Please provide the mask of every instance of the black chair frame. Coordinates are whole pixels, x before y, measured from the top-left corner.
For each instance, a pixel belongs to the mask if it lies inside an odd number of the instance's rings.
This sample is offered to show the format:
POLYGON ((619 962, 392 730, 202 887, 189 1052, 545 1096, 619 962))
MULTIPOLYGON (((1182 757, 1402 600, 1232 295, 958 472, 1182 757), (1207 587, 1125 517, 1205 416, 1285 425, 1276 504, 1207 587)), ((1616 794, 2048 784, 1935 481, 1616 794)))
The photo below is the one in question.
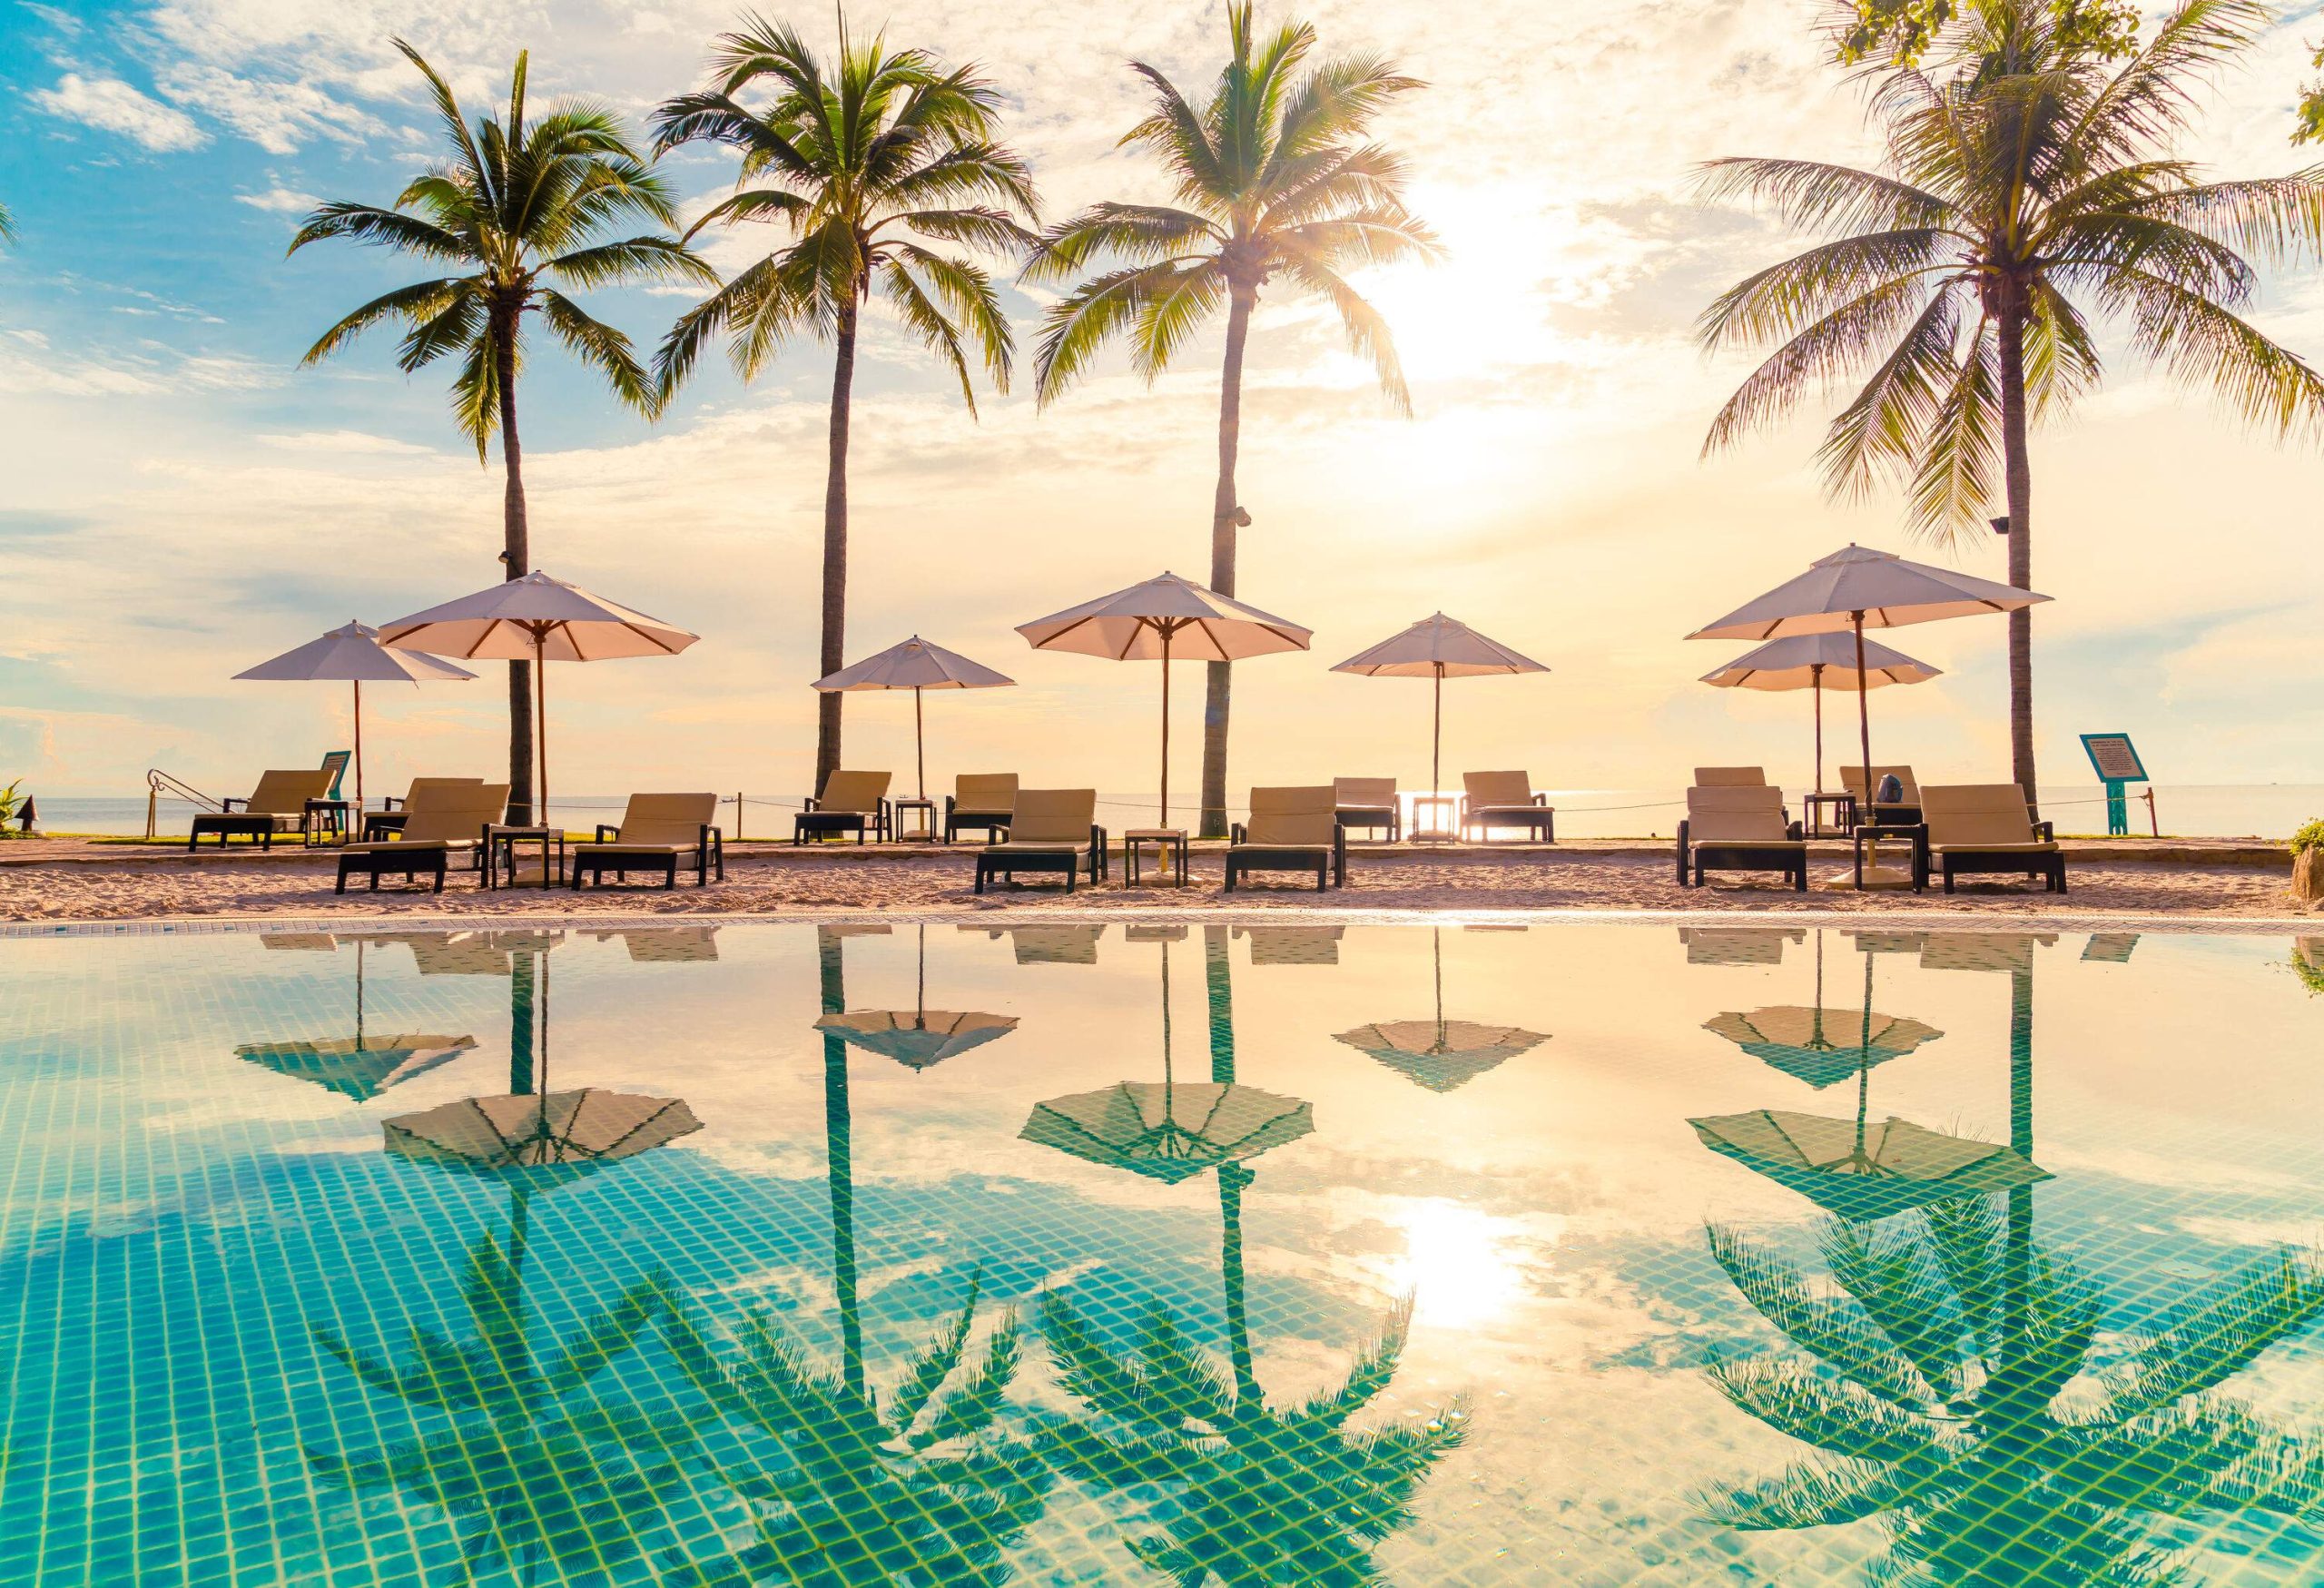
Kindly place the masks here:
MULTIPOLYGON (((1073 892, 1083 867, 1080 854, 1072 847, 1061 846, 1049 850, 1031 848, 1006 851, 989 848, 976 854, 973 892, 981 895, 991 878, 1005 877, 1015 886, 1015 873, 1062 874, 1066 880, 1066 893, 1073 892)), ((1110 875, 1107 829, 1093 824, 1088 845, 1088 875, 1093 886, 1110 875)))
POLYGON ((1681 819, 1677 833, 1677 878, 1679 887, 1700 887, 1707 872, 1777 872, 1783 874, 1797 893, 1807 891, 1807 862, 1803 824, 1793 822, 1787 828, 1790 844, 1723 841, 1696 844, 1691 842, 1689 819, 1681 819))
POLYGON ((1239 877, 1258 871, 1314 872, 1319 893, 1329 886, 1346 887, 1346 824, 1335 822, 1333 842, 1329 845, 1250 843, 1246 824, 1238 823, 1230 826, 1230 845, 1226 853, 1223 891, 1234 891, 1239 877))
MULTIPOLYGON (((678 873, 688 859, 688 852, 682 849, 624 850, 620 844, 618 824, 599 823, 590 843, 574 846, 569 885, 579 892, 585 873, 593 875, 602 888, 606 873, 611 872, 618 883, 625 883, 630 872, 661 872, 665 889, 675 890, 678 873)), ((724 881, 723 828, 706 823, 701 826, 690 858, 698 886, 706 886, 714 870, 717 881, 724 881)))

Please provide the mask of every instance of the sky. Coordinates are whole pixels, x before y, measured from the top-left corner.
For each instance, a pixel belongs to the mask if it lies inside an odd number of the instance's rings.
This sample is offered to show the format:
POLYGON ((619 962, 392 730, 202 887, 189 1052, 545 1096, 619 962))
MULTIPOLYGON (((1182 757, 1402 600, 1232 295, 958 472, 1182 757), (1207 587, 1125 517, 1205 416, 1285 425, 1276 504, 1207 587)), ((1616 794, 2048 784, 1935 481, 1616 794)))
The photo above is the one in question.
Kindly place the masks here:
MULTIPOLYGON (((1360 279, 1395 327, 1417 413, 1397 416, 1313 303, 1267 301, 1254 326, 1243 435, 1240 597, 1315 630, 1314 650, 1238 667, 1230 785, 1428 774, 1425 683, 1334 676, 1328 666, 1439 608, 1548 665, 1549 676, 1459 682, 1446 690, 1445 768, 1525 767, 1543 789, 1678 789, 1696 764, 1760 763, 1795 789, 1811 780, 1805 699, 1709 689, 1695 680, 1746 646, 1682 636, 1852 539, 2001 578, 2002 541, 1913 542, 1894 497, 1827 501, 1810 459, 1827 406, 1737 452, 1700 459, 1703 429, 1749 361, 1699 355, 1690 328, 1710 295, 1797 242, 1770 222, 1692 198, 1691 168, 1723 153, 1875 159, 1858 93, 1820 54, 1817 0, 1480 0, 1453 26, 1432 5, 1340 0, 1305 6, 1327 51, 1384 51, 1428 83, 1382 123, 1448 257, 1360 279)), ((478 113, 528 48, 533 96, 588 95, 631 119, 694 84, 732 3, 210 0, 52 5, 11 0, 0 14, 0 193, 21 233, 0 264, 0 770, 47 794, 136 796, 150 765, 222 794, 348 741, 347 692, 332 686, 232 683, 231 675, 352 618, 382 623, 497 578, 501 480, 451 426, 443 370, 401 376, 384 334, 316 369, 299 360, 339 314, 420 271, 389 254, 338 243, 284 256, 298 217, 320 198, 386 202, 432 154, 433 118, 390 38, 411 39, 478 113)), ((1155 787, 1156 670, 1030 651, 1012 626, 1167 569, 1206 577, 1218 380, 1215 333, 1150 389, 1118 357, 1044 413, 1020 385, 971 415, 893 320, 874 316, 856 388, 848 659, 919 633, 1010 674, 1020 687, 930 697, 931 792, 966 770, 1128 793, 1155 787)), ((828 348, 800 342, 747 388, 713 361, 655 425, 621 409, 586 370, 544 352, 521 394, 535 566, 705 636, 677 659, 560 669, 550 681, 555 791, 680 787, 793 794, 811 775, 828 348)), ((2036 704, 2044 783, 2087 781, 2076 733, 2130 731, 2162 783, 2324 782, 2312 505, 2324 460, 2251 435, 2116 354, 2105 390, 2035 439, 2036 704)), ((1224 5, 901 1, 855 11, 852 26, 985 66, 1052 218, 1098 198, 1166 198, 1152 164, 1115 143, 1141 110, 1134 57, 1198 91, 1224 57, 1224 5)), ((1925 781, 1998 781, 2008 770, 2002 624, 1925 625, 1884 636, 1945 676, 1875 697, 1875 760, 1909 760, 1925 781)), ((2285 173, 2312 159, 2287 141, 2318 18, 2303 5, 2211 94, 2191 153, 2224 175, 2285 173)), ((505 692, 483 682, 368 693, 365 739, 375 794, 416 774, 505 766, 505 692)), ((909 702, 852 697, 845 760, 911 776, 909 702)), ((2257 321, 2296 350, 2324 353, 2324 284, 2312 273, 2270 280, 2257 321)), ((650 348, 689 300, 671 289, 592 293, 592 308, 650 348)), ((1177 674, 1173 791, 1193 791, 1199 758, 1200 669, 1177 674)), ((731 163, 683 150, 666 166, 691 214, 730 190, 731 163)), ((772 244, 755 229, 708 247, 727 271, 772 244)), ((1023 349, 1049 293, 1005 292, 1023 349)), ((828 45, 829 13, 771 9, 828 45)))

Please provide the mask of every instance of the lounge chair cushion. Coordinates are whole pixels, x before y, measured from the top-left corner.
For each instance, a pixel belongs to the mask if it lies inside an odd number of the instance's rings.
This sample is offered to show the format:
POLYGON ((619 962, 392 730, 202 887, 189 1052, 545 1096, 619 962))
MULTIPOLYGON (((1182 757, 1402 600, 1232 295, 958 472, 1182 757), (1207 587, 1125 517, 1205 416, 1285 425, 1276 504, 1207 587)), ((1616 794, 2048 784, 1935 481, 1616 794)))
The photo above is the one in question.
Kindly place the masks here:
POLYGON ((1767 782, 1763 768, 1756 766, 1699 766, 1694 769, 1694 785, 1700 787, 1728 786, 1765 786, 1767 782))
POLYGON ((1781 789, 1761 785, 1731 785, 1693 786, 1687 792, 1689 842, 1694 845, 1749 844, 1758 847, 1794 846, 1798 843, 1791 838, 1785 818, 1781 789))
POLYGON ((1013 849, 1073 847, 1086 849, 1090 843, 1097 797, 1095 789, 1042 790, 1019 790, 1016 794, 1009 829, 1010 843, 1000 847, 1013 849))
POLYGON ((1013 812, 1019 787, 1019 776, 1015 774, 960 774, 956 780, 954 811, 956 814, 987 814, 1008 815, 1013 812))
POLYGON ((887 772, 865 772, 836 770, 830 774, 816 805, 819 812, 872 815, 877 813, 893 775, 887 772))
POLYGON ((1522 771, 1464 773, 1463 783, 1469 812, 1511 809, 1530 806, 1534 803, 1529 773, 1522 771))
POLYGON ((241 814, 297 818, 303 817, 306 801, 326 797, 331 780, 332 773, 327 768, 320 770, 270 770, 263 773, 241 814))
POLYGON ((1334 786, 1253 788, 1248 820, 1244 825, 1243 846, 1256 848, 1303 848, 1331 849, 1337 836, 1337 795, 1334 786))
POLYGON ((1931 852, 2040 847, 2022 789, 2014 784, 1975 785, 1934 785, 1918 793, 1931 852))
POLYGON ((359 850, 399 851, 420 847, 473 848, 479 842, 482 827, 506 820, 509 784, 454 783, 448 780, 441 787, 421 790, 398 840, 350 846, 359 850))
POLYGON ((690 852, 701 843, 702 829, 716 821, 717 797, 714 794, 635 794, 630 796, 621 822, 609 844, 626 850, 675 850, 690 852))
POLYGON ((1397 805, 1399 795, 1395 778, 1341 777, 1334 780, 1333 792, 1337 806, 1343 809, 1364 810, 1394 809, 1397 805))

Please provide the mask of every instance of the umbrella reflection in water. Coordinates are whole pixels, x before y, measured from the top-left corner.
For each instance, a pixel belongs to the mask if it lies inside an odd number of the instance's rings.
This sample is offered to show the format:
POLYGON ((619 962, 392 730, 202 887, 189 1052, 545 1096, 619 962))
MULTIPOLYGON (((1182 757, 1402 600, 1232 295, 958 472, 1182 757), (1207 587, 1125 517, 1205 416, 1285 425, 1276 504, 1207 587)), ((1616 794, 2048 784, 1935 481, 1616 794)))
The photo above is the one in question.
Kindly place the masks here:
MULTIPOLYGON (((236 1056, 284 1075, 310 1082, 359 1102, 369 1101, 389 1088, 425 1073, 478 1045, 471 1035, 407 1033, 369 1036, 365 1024, 364 942, 359 938, 354 944, 356 956, 354 1036, 346 1038, 252 1043, 237 1046, 236 1056)), ((331 938, 323 936, 320 946, 336 948, 331 938)))
POLYGON ((1443 1005, 1441 929, 1431 928, 1434 970, 1435 1010, 1434 1020, 1375 1023, 1338 1034, 1335 1040, 1364 1052, 1423 1088, 1446 1093, 1548 1040, 1547 1035, 1515 1027, 1446 1019, 1443 1005))
POLYGON ((815 1023, 816 1029, 837 1035, 852 1046, 892 1060, 918 1071, 1006 1035, 1018 1027, 1017 1018, 978 1011, 930 1011, 925 1005, 925 922, 918 927, 916 1001, 913 1010, 877 1010, 824 1013, 815 1023))

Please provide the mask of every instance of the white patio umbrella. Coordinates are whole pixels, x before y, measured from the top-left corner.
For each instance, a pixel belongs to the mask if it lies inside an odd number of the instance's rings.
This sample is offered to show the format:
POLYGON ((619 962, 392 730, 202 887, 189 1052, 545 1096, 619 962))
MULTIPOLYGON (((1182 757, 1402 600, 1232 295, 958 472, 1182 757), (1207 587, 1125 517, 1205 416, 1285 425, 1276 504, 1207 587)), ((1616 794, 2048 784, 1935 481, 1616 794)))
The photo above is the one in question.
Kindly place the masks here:
MULTIPOLYGON (((1763 641, 1797 635, 1850 632, 1855 639, 1854 660, 1859 676, 1869 667, 1862 633, 1867 627, 1891 627, 1963 616, 2014 611, 2051 598, 2037 593, 1904 559, 1896 555, 1852 545, 1814 563, 1808 571, 1687 636, 1763 641)), ((1860 749, 1866 768, 1872 767, 1865 692, 1858 689, 1860 749)))
POLYGON ((916 755, 920 798, 926 799, 923 722, 921 694, 926 688, 961 689, 1013 686, 1015 680, 915 635, 872 656, 816 681, 812 686, 822 693, 911 689, 914 697, 916 755))
POLYGON ((546 662, 588 661, 674 655, 696 642, 700 636, 605 599, 538 570, 381 626, 380 635, 387 643, 461 658, 536 661, 537 745, 538 760, 537 819, 546 822, 547 804, 546 714, 546 662))
POLYGON ((1169 826, 1168 799, 1169 661, 1232 661, 1266 654, 1310 648, 1312 631, 1218 594, 1172 572, 1017 628, 1034 648, 1088 654, 1116 660, 1158 660, 1162 663, 1161 825, 1169 826))
POLYGON ((237 680, 269 681, 346 681, 352 685, 356 809, 363 809, 362 683, 367 682, 407 682, 473 681, 478 676, 433 656, 382 643, 378 630, 352 620, 347 625, 234 676, 237 680))
POLYGON ((1704 676, 1701 681, 1718 687, 1773 691, 1809 690, 1815 694, 1816 793, 1823 793, 1821 693, 1827 691, 1858 692, 1885 686, 1918 684, 1939 676, 1942 671, 1884 646, 1837 632, 1792 635, 1770 641, 1704 676), (1861 643, 1863 670, 1859 672, 1856 645, 1861 643))
POLYGON ((1444 678, 1549 672, 1549 668, 1479 633, 1440 611, 1334 667, 1332 671, 1372 676, 1430 677, 1434 680, 1430 795, 1441 794, 1441 732, 1442 685, 1444 678))

